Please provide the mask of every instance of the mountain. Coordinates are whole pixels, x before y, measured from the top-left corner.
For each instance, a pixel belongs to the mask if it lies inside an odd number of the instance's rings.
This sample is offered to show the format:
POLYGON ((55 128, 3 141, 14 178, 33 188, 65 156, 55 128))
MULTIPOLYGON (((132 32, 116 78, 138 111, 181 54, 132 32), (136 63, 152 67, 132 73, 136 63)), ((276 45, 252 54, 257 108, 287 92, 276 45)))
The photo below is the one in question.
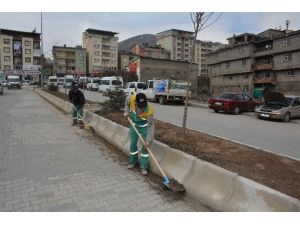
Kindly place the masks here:
POLYGON ((156 36, 152 34, 144 34, 129 38, 123 41, 118 44, 119 51, 129 51, 131 46, 136 43, 149 43, 149 45, 155 45, 156 43, 156 36))

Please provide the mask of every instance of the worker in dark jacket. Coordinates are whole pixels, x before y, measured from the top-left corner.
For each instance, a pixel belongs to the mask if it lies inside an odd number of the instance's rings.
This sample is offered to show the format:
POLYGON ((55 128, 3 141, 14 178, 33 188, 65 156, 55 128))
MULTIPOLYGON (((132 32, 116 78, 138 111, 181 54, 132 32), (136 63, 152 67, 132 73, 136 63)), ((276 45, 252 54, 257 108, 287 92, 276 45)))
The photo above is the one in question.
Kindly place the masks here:
POLYGON ((69 92, 69 101, 73 104, 72 115, 73 122, 72 126, 77 125, 77 123, 82 124, 81 118, 83 114, 83 107, 85 102, 85 98, 83 94, 79 89, 78 91, 79 86, 77 83, 73 83, 69 92), (77 115, 79 114, 80 116, 77 115))

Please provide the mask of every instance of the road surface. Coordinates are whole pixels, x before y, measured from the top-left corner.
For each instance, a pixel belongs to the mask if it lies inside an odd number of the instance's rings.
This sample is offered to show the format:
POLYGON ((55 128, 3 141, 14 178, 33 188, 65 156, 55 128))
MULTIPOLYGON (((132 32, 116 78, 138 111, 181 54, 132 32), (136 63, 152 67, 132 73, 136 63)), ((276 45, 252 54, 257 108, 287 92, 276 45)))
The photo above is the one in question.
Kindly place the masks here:
MULTIPOLYGON (((226 138, 270 151, 288 156, 293 158, 300 159, 300 119, 295 119, 288 123, 278 122, 274 121, 260 120, 255 117, 253 112, 243 113, 239 115, 234 115, 222 113, 215 113, 211 110, 207 108, 189 107, 188 112, 187 127, 200 131, 206 132, 215 135, 226 138)), ((180 125, 182 124, 183 112, 184 107, 176 105, 162 105, 155 103, 153 103, 155 118, 164 121, 180 125)), ((104 101, 105 99, 99 92, 85 91, 85 95, 87 99, 98 102, 104 101)))

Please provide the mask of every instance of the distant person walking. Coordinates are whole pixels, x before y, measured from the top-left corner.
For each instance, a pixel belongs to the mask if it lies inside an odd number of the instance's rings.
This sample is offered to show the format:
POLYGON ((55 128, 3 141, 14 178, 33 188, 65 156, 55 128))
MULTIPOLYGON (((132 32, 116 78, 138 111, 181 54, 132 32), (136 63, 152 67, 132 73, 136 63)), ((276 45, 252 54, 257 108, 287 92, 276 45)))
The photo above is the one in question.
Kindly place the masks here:
POLYGON ((71 88, 71 89, 69 92, 69 100, 73 105, 72 113, 72 117, 73 121, 72 126, 74 126, 78 124, 82 124, 81 118, 83 115, 83 107, 85 102, 85 98, 83 94, 79 89, 78 91, 79 86, 78 83, 73 82, 71 88), (79 114, 80 116, 77 115, 79 114))
MULTIPOLYGON (((125 111, 124 116, 130 118, 139 132, 142 136, 146 143, 146 146, 149 147, 153 141, 154 133, 154 122, 152 106, 147 100, 145 94, 141 93, 137 93, 139 94, 134 94, 127 97, 125 101, 125 111)), ((132 169, 136 166, 138 159, 138 148, 137 146, 138 136, 133 128, 134 127, 130 127, 130 155, 128 169, 132 169)), ((143 145, 141 152, 140 165, 142 175, 147 175, 149 166, 149 158, 148 160, 149 155, 147 151, 143 145)))

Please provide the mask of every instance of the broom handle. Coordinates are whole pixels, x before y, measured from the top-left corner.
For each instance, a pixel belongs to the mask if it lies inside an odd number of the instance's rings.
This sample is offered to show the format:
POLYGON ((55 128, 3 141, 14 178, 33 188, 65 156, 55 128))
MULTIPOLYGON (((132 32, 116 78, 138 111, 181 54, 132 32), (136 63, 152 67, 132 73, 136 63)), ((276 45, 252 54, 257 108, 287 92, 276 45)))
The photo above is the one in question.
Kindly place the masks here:
POLYGON ((159 170, 163 176, 164 177, 166 177, 166 175, 159 164, 152 152, 152 150, 148 147, 146 147, 146 144, 143 138, 140 133, 139 133, 137 129, 129 117, 127 117, 128 120, 138 136, 140 140, 149 153, 153 160, 157 166, 159 170))

